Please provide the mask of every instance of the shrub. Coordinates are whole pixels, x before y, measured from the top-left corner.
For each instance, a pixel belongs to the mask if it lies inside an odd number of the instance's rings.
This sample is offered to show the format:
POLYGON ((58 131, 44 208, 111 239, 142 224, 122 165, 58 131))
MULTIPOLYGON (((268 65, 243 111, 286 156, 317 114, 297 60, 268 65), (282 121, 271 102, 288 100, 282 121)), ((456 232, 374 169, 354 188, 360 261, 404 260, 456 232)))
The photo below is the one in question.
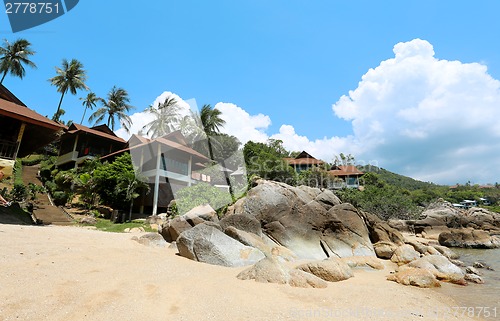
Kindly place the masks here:
POLYGON ((69 194, 63 191, 55 191, 53 194, 53 201, 56 206, 63 206, 67 203, 69 198, 69 194))
POLYGON ((28 191, 26 186, 22 183, 18 183, 16 182, 13 187, 10 193, 10 197, 13 198, 11 199, 17 202, 21 202, 25 200, 28 195, 28 191))
POLYGON ((185 188, 176 193, 176 203, 178 214, 184 214, 193 208, 204 204, 208 204, 216 210, 223 210, 227 205, 232 203, 232 199, 230 193, 228 192, 204 183, 199 184, 185 188))

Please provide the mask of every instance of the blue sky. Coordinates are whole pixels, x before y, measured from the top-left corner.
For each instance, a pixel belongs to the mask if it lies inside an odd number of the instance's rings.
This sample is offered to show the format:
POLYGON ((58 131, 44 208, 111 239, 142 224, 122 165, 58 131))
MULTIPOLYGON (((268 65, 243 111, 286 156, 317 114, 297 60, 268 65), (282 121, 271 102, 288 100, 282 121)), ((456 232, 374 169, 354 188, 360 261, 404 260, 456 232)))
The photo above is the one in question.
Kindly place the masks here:
MULTIPOLYGON (((312 149, 312 155, 329 160, 338 152, 352 152, 361 162, 375 161, 379 166, 420 179, 452 184, 469 180, 479 183, 500 181, 500 171, 486 172, 498 162, 500 155, 494 151, 481 153, 483 166, 478 168, 469 157, 449 151, 438 157, 434 156, 443 148, 433 138, 450 145, 463 142, 459 137, 460 125, 453 133, 430 131, 412 149, 414 136, 403 135, 387 144, 388 137, 379 137, 377 148, 368 148, 361 123, 368 123, 347 113, 338 102, 351 91, 367 92, 360 87, 363 76, 383 62, 395 58, 394 45, 421 38, 434 49, 433 59, 448 62, 456 61, 465 66, 474 62, 487 67, 480 77, 487 75, 500 80, 500 21, 496 18, 500 8, 499 1, 462 2, 452 1, 269 1, 153 1, 135 2, 82 0, 72 11, 57 19, 28 31, 12 34, 5 14, 0 16, 0 32, 2 37, 11 40, 21 37, 28 39, 38 53, 33 58, 39 68, 29 71, 23 80, 7 77, 3 83, 31 108, 44 115, 53 116, 60 96, 47 80, 55 74, 54 67, 60 65, 62 58, 81 60, 88 72, 88 86, 101 97, 115 85, 125 88, 130 94, 136 112, 140 112, 165 91, 172 92, 184 99, 195 98, 199 105, 227 103, 225 110, 234 111, 234 119, 245 119, 235 109, 251 116, 246 123, 260 122, 262 137, 282 138, 288 148, 312 149), (452 173, 443 174, 452 162, 455 166, 452 173), (475 166, 475 171, 463 172, 469 166, 475 166), (448 165, 436 170, 437 162, 448 165), (419 148, 428 152, 411 153, 419 148), (251 117, 262 113, 261 118, 251 117)), ((83 92, 75 96, 67 96, 62 104, 67 114, 62 119, 79 121, 83 113, 79 97, 85 96, 83 92)), ((378 98, 373 104, 365 101, 369 96, 354 101, 362 110, 373 105, 388 105, 412 92, 410 86, 400 90, 402 97, 390 96, 391 102, 378 98)), ((242 139, 256 137, 237 131, 242 126, 235 122, 228 131, 242 139)), ((486 134, 494 148, 497 135, 495 131, 483 133, 476 138, 482 140, 486 134)), ((422 42, 413 53, 418 56, 429 47, 422 42)), ((426 79, 443 72, 440 68, 429 69, 426 79)), ((498 108, 491 107, 485 111, 495 117, 499 115, 498 108)), ((399 121, 393 118, 394 122, 376 122, 384 126, 392 126, 399 121)), ((395 109, 386 109, 388 118, 395 114, 395 109)), ((492 85, 491 95, 498 95, 498 88, 492 85)), ((386 129, 392 138, 404 131, 392 132, 386 129)), ((420 94, 417 101, 424 101, 427 96, 420 94)), ((382 67, 377 77, 385 77, 382 67)), ((412 72, 402 67, 400 73, 412 72)), ((377 109, 377 115, 383 114, 382 109, 377 109)))

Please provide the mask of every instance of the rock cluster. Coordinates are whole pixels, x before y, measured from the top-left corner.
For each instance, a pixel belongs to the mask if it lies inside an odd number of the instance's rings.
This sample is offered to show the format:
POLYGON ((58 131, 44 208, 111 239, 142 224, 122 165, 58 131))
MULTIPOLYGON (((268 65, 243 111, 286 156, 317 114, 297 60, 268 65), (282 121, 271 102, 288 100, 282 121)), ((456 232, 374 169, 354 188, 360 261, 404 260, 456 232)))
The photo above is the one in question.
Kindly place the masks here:
POLYGON ((492 230, 499 226, 496 216, 487 212, 473 210, 468 221, 473 239, 463 236, 466 230, 454 230, 449 227, 462 227, 462 214, 447 203, 435 204, 427 210, 421 220, 413 221, 386 222, 374 215, 359 210, 350 204, 342 203, 331 191, 301 186, 295 187, 273 181, 257 180, 254 187, 241 199, 229 208, 225 216, 220 220, 215 211, 208 205, 195 208, 186 214, 163 222, 156 220, 159 225, 159 232, 167 242, 174 244, 181 256, 200 262, 231 267, 253 265, 238 275, 238 279, 287 284, 292 286, 322 288, 328 283, 346 280, 354 276, 353 268, 385 269, 384 260, 391 260, 387 264, 398 267, 387 279, 403 284, 424 287, 438 287, 442 281, 464 284, 471 282, 481 283, 480 275, 471 268, 464 272, 459 266, 458 255, 443 245, 454 246, 455 234, 462 233, 461 240, 470 244, 490 244, 496 246, 496 239, 487 232, 481 233, 475 232, 474 228, 489 226, 492 230), (397 230, 397 226, 410 230, 419 228, 422 234, 427 227, 444 227, 439 239, 441 244, 408 240, 397 230), (308 260, 308 262, 294 266, 296 260, 308 260), (480 216, 486 223, 480 224, 480 216))

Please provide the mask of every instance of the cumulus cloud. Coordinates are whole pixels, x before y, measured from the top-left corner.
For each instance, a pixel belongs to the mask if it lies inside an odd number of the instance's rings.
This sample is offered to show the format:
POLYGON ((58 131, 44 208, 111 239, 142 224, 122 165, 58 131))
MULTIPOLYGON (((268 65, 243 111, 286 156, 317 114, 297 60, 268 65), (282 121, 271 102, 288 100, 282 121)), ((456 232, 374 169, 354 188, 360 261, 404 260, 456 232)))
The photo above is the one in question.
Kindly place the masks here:
POLYGON ((273 135, 269 138, 282 140, 285 148, 291 151, 306 151, 314 157, 330 162, 334 160, 335 156, 341 153, 350 153, 354 155, 358 153, 357 146, 354 142, 352 137, 333 137, 329 138, 325 137, 321 139, 311 140, 306 136, 302 136, 296 133, 294 127, 290 125, 282 125, 280 128, 279 133, 273 135))
POLYGON ((500 82, 489 75, 486 66, 476 63, 466 63, 437 59, 434 55, 434 48, 428 41, 417 39, 408 42, 399 43, 394 46, 394 57, 383 62, 377 67, 368 71, 359 82, 358 87, 339 99, 333 106, 334 113, 341 118, 352 122, 355 140, 358 143, 361 157, 376 159, 382 167, 423 180, 444 183, 464 182, 470 180, 475 183, 500 181, 500 170, 498 166, 500 155, 500 82))
POLYGON ((222 113, 221 118, 226 122, 221 131, 228 134, 233 135, 239 139, 242 144, 244 144, 249 141, 260 142, 266 142, 268 138, 266 131, 271 124, 271 120, 269 116, 263 114, 251 115, 248 112, 234 104, 230 103, 221 103, 215 104, 215 108, 219 109, 222 113))

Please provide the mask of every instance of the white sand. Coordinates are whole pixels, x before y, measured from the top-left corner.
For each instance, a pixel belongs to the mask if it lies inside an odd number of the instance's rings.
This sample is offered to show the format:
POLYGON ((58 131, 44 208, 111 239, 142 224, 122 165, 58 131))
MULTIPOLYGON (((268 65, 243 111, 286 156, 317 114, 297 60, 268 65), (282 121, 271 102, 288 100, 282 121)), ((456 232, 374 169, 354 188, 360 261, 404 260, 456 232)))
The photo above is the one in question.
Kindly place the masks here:
POLYGON ((176 255, 173 249, 146 247, 132 240, 132 235, 100 232, 74 227, 39 227, 7 225, 0 225, 0 320, 468 320, 463 317, 446 313, 446 309, 455 305, 452 300, 432 290, 407 287, 384 280, 390 271, 390 267, 383 271, 356 270, 354 279, 330 284, 327 289, 309 289, 293 288, 286 285, 264 284, 236 279, 236 275, 245 268, 233 269, 194 262, 176 255))

